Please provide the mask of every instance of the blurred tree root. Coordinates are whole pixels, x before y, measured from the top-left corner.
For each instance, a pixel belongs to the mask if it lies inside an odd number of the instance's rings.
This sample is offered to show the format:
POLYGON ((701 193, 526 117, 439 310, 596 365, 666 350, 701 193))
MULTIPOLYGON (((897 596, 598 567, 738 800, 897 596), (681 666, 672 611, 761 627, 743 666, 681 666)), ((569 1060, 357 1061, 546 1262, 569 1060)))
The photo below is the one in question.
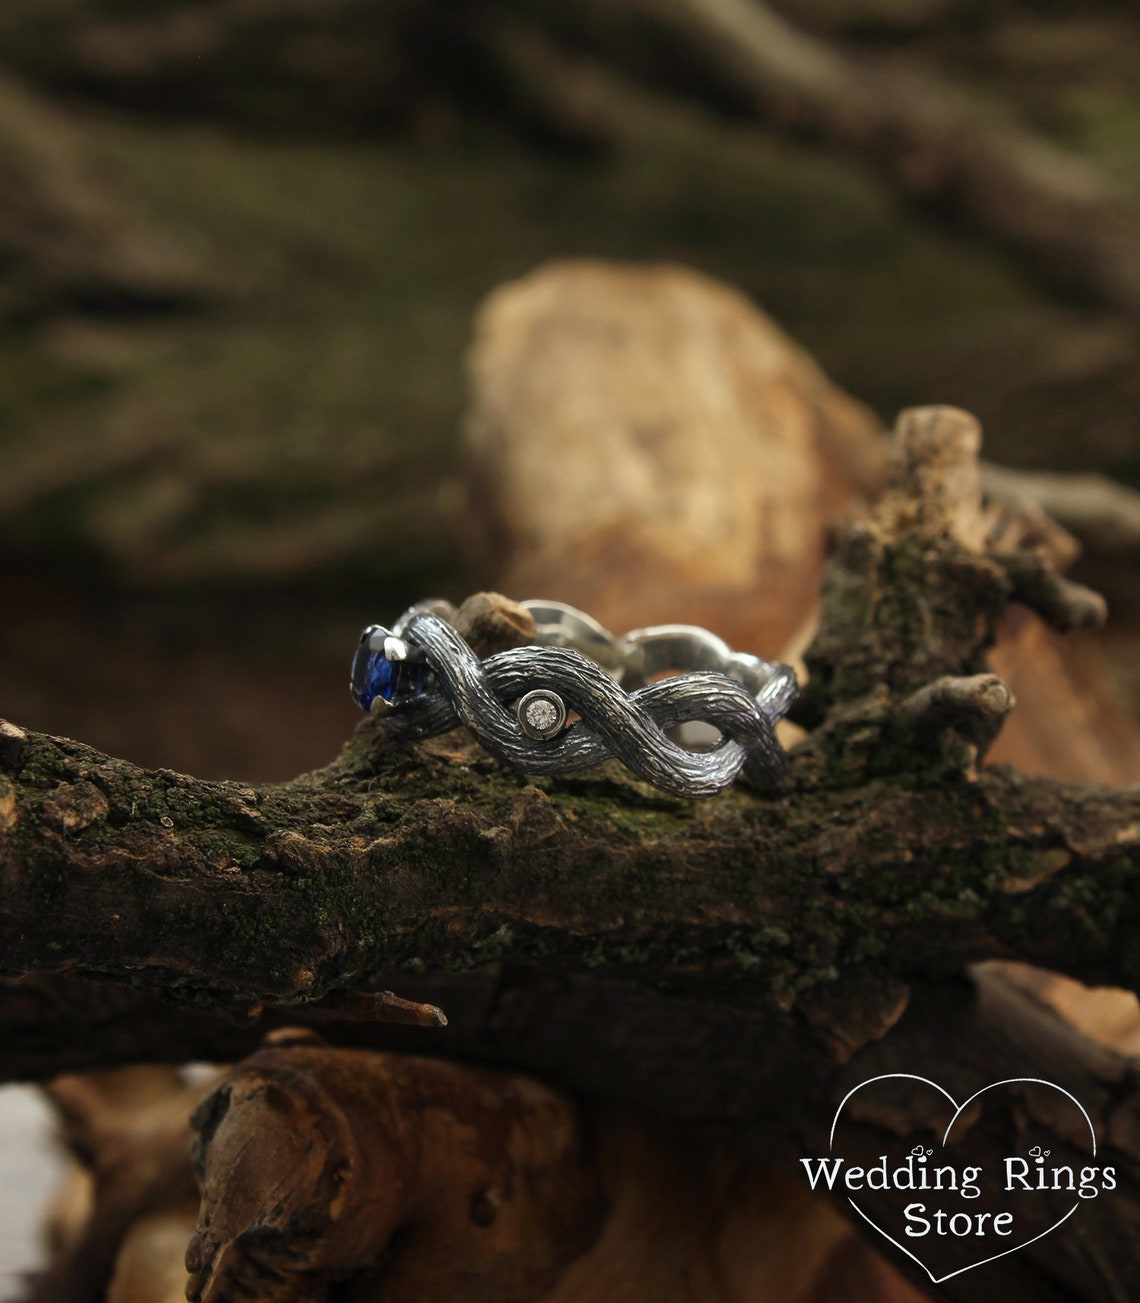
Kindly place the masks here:
MULTIPOLYGON (((82 90, 111 102, 252 121, 260 125, 417 131, 444 113, 508 119, 522 132, 581 149, 639 130, 693 96, 850 153, 869 165, 900 195, 1014 252, 1041 282, 1057 290, 1137 315, 1140 307, 1140 209, 1095 166, 936 76, 922 61, 857 52, 808 30, 759 0, 591 0, 574 8, 484 0, 458 8, 402 2, 380 8, 358 0, 226 0, 213 4, 109 9, 65 4, 31 22, 16 9, 1 29, 14 64, 49 86, 82 90)), ((934 4, 911 14, 919 27, 955 26, 955 6, 934 4)), ((882 16, 888 29, 894 18, 890 5, 882 16)))
POLYGON ((974 101, 960 88, 897 55, 894 59, 851 53, 802 31, 756 0, 591 0, 586 7, 606 36, 583 51, 537 24, 513 18, 491 28, 490 40, 528 112, 556 138, 583 148, 656 135, 701 109, 698 97, 668 91, 670 61, 697 79, 705 99, 788 134, 840 150, 867 166, 919 210, 1004 248, 1041 284, 1052 292, 1138 314, 1140 303, 1140 206, 1092 162, 974 101), (631 75, 613 55, 613 44, 635 68, 646 67, 645 47, 658 52, 648 79, 631 75))
POLYGON ((1065 291, 1136 314, 1140 309, 1140 210, 1100 172, 1081 158, 971 105, 967 98, 929 73, 894 64, 879 66, 847 56, 824 41, 801 32, 764 4, 742 0, 594 0, 618 19, 629 14, 680 39, 695 55, 709 79, 727 85, 758 114, 786 128, 852 151, 880 172, 895 190, 923 206, 949 215, 1019 255, 1041 280, 1065 291))

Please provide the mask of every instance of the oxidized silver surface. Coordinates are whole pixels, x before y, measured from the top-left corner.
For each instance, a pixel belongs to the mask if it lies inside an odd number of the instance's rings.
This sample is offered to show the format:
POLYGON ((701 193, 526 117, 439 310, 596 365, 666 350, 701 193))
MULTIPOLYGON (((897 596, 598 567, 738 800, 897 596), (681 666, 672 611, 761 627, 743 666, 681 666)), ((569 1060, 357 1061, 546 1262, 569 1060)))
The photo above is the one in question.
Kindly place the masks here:
POLYGON ((798 688, 791 668, 737 652, 705 629, 681 625, 654 626, 616 638, 585 614, 557 602, 523 602, 535 619, 540 642, 479 659, 448 620, 454 611, 444 603, 425 603, 406 612, 392 629, 394 658, 421 661, 431 673, 433 686, 384 707, 393 731, 416 737, 432 736, 463 725, 498 759, 529 773, 552 775, 578 772, 615 756, 642 779, 673 795, 689 798, 709 797, 729 785, 742 771, 753 784, 771 787, 785 771, 786 759, 773 728, 794 701, 798 688), (551 697, 580 718, 546 737, 524 728, 515 704, 532 692, 551 697), (671 739, 665 731, 697 720, 716 727, 721 737, 709 750, 692 750, 671 739), (649 683, 650 678, 670 669, 684 671, 649 683))

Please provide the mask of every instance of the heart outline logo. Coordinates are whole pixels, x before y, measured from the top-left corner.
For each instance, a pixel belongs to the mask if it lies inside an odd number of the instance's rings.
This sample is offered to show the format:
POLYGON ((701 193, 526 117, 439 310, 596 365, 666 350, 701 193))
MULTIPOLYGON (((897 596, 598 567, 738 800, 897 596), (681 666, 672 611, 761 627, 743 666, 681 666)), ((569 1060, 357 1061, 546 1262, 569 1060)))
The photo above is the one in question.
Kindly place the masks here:
MULTIPOLYGON (((1090 1118, 1080 1101, 1064 1088, 1044 1079, 1026 1077, 1012 1078, 992 1083, 980 1089, 959 1105, 952 1095, 937 1083, 919 1075, 907 1073, 888 1073, 867 1079, 851 1089, 839 1104, 834 1115, 829 1136, 829 1150, 833 1149, 835 1133, 841 1113, 849 1100, 864 1087, 883 1080, 902 1079, 917 1081, 932 1087, 947 1099, 955 1111, 942 1137, 943 1146, 960 1115, 975 1100, 990 1090, 1009 1085, 1026 1083, 1047 1086, 1066 1096, 1076 1106, 1089 1129, 1093 1159, 1097 1152, 1095 1132, 1090 1118)), ((849 1194, 848 1203, 868 1224, 920 1267, 934 1284, 940 1284, 958 1275, 1023 1249, 1054 1231, 1072 1216, 1079 1206, 1079 1199, 1060 1219, 1031 1239, 942 1276, 938 1277, 914 1254, 890 1235, 859 1207, 849 1194)))

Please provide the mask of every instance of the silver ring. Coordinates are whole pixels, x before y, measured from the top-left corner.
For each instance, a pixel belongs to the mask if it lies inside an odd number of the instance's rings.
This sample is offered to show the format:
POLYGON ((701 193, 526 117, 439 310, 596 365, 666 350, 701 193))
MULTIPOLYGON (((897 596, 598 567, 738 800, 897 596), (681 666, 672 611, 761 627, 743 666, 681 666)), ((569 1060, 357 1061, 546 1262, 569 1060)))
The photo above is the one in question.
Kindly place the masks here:
POLYGON ((635 630, 618 639, 585 613, 561 603, 533 600, 522 603, 537 623, 536 642, 479 659, 452 625, 455 609, 439 601, 410 607, 390 629, 376 624, 364 630, 353 659, 350 687, 361 708, 389 716, 395 733, 424 738, 464 725, 493 756, 528 773, 552 775, 579 772, 615 756, 642 779, 673 795, 688 798, 711 796, 730 784, 741 773, 756 786, 773 787, 785 770, 786 758, 773 729, 795 699, 798 687, 792 668, 735 651, 708 630, 689 625, 665 625, 635 630), (702 723, 715 740, 696 750, 668 734, 702 723))

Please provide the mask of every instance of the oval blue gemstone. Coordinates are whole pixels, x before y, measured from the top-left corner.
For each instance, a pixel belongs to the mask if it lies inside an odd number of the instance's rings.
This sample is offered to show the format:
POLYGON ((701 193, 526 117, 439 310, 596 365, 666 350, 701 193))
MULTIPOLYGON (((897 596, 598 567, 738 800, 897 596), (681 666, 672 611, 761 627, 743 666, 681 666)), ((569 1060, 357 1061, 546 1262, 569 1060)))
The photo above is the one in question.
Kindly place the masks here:
POLYGON ((377 696, 390 701, 396 688, 399 664, 385 659, 382 649, 370 648, 368 639, 364 637, 358 646, 351 667, 350 687, 353 698, 363 710, 368 711, 377 696))

